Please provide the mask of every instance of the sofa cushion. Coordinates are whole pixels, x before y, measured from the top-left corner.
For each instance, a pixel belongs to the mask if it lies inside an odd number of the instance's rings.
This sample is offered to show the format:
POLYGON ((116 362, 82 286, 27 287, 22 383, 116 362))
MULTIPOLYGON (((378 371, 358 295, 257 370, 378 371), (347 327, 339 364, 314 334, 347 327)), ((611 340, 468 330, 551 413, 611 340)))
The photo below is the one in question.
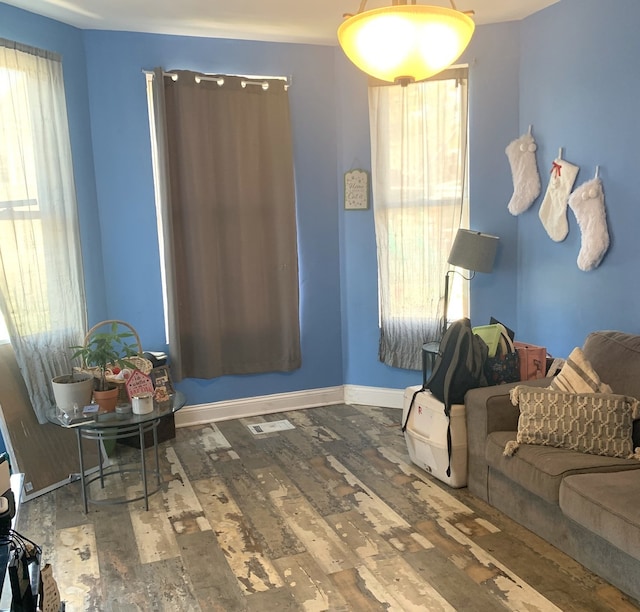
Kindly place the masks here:
POLYGON ((506 443, 515 438, 517 432, 492 432, 487 439, 485 458, 490 467, 498 470, 510 479, 529 491, 554 504, 558 504, 560 484, 563 478, 569 475, 591 472, 609 472, 625 470, 635 470, 640 468, 640 460, 598 456, 560 448, 523 444, 514 456, 508 457, 503 454, 506 443))
POLYGON ((579 524, 606 540, 636 559, 640 560, 640 471, 635 470, 602 474, 583 474, 570 476, 564 479, 561 485, 559 501, 562 512, 579 524))
POLYGON ((551 389, 542 389, 524 386, 517 386, 509 393, 513 404, 519 406, 520 413, 516 441, 509 442, 505 448, 505 454, 512 455, 517 451, 519 444, 534 444, 566 448, 592 454, 628 458, 633 454, 632 436, 633 418, 637 416, 638 400, 627 396, 591 393, 581 394, 562 393, 551 389))
POLYGON ((614 331, 597 331, 588 335, 583 346, 583 351, 586 358, 603 381, 610 385, 614 393, 628 395, 640 399, 640 378, 637 374, 640 370, 640 335, 614 331))
POLYGON ((586 358, 581 348, 577 347, 570 354, 558 375, 554 377, 548 388, 568 393, 612 393, 611 387, 600 379, 597 373, 586 358))
MULTIPOLYGON (((630 396, 640 399, 640 377, 636 376, 640 368, 640 335, 608 330, 592 332, 588 335, 583 346, 584 354, 600 377, 610 385, 613 392, 630 396)), ((635 421, 633 435, 634 448, 640 447, 640 421, 635 421)))

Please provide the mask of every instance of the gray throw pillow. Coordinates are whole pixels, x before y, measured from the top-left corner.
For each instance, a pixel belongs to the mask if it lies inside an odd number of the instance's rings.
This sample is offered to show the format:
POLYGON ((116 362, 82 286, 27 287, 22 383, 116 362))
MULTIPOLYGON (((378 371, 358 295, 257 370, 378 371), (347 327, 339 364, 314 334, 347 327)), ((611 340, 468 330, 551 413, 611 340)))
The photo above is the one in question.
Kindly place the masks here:
POLYGON ((638 457, 633 454, 632 431, 633 419, 638 417, 638 400, 622 395, 595 393, 578 394, 564 393, 553 390, 519 385, 511 391, 512 403, 519 405, 520 413, 516 440, 507 443, 504 454, 513 455, 520 444, 542 445, 563 448, 596 455, 625 458, 638 457))

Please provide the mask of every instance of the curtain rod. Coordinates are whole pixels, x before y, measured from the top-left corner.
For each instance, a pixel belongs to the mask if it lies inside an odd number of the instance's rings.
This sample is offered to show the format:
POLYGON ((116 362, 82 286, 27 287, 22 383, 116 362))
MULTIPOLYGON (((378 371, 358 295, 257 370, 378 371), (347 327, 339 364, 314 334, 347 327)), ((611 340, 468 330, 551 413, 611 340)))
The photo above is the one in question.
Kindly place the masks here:
MULTIPOLYGON (((197 84, 203 81, 209 81, 216 82, 221 87, 224 83, 224 76, 240 77, 242 79, 241 84, 243 88, 249 85, 256 85, 261 86, 265 91, 269 86, 268 80, 278 80, 283 81, 286 91, 292 84, 292 76, 287 77, 279 76, 274 76, 220 75, 215 76, 203 75, 197 75, 193 78, 197 84)), ((179 75, 174 72, 166 71, 162 74, 169 77, 174 81, 178 81, 179 75)), ((142 72, 146 75, 155 75, 153 70, 143 69, 142 72)))

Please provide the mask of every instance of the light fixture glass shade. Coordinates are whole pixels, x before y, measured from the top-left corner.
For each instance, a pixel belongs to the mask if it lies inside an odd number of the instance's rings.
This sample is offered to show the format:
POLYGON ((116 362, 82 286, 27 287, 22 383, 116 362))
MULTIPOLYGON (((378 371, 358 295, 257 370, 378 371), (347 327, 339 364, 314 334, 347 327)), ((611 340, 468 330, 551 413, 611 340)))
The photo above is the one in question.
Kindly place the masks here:
POLYGON ((457 60, 469 43, 476 26, 468 15, 453 9, 415 4, 411 5, 398 5, 370 10, 351 16, 342 23, 338 30, 339 43, 347 56, 355 65, 366 73, 380 80, 404 84, 425 79, 440 72, 457 60))

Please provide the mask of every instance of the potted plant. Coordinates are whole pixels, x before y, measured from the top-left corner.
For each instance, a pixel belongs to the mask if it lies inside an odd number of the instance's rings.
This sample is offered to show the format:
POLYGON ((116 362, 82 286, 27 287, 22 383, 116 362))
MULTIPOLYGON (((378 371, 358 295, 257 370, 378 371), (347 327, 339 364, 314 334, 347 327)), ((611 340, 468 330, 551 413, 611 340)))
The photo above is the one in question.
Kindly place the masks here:
POLYGON ((131 331, 119 331, 118 322, 112 322, 109 328, 105 331, 95 331, 91 333, 85 342, 85 346, 74 346, 69 348, 75 351, 72 358, 80 358, 85 366, 97 368, 99 376, 95 379, 93 395, 101 410, 107 412, 114 411, 118 399, 119 389, 117 384, 107 380, 107 371, 111 368, 115 367, 135 369, 135 364, 127 359, 138 354, 138 346, 134 343, 129 343, 129 339, 136 337, 131 331))
POLYGON ((87 373, 81 372, 75 372, 55 377, 51 380, 56 406, 65 413, 72 413, 76 408, 81 411, 84 406, 91 402, 93 390, 93 376, 87 373))

